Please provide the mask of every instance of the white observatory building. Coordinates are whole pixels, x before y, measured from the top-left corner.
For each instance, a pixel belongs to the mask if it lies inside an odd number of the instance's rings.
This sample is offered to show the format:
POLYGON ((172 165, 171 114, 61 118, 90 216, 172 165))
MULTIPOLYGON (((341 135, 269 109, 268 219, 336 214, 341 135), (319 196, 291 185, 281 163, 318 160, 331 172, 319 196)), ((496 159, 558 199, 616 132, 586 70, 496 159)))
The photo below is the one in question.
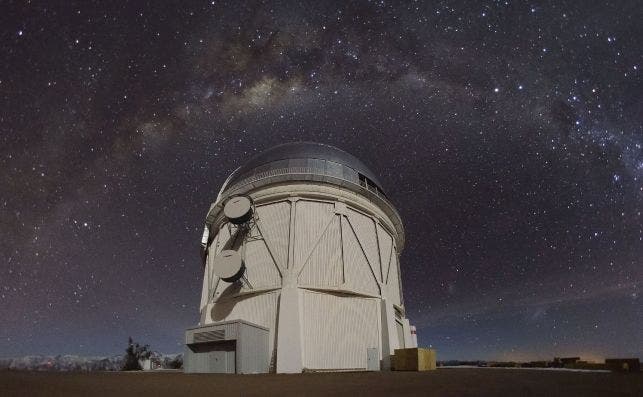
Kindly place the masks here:
POLYGON ((337 148, 323 144, 303 142, 279 145, 255 156, 229 176, 207 214, 202 244, 202 254, 204 269, 199 325, 186 331, 185 372, 212 372, 251 373, 262 372, 295 373, 306 371, 377 370, 390 368, 390 358, 396 348, 418 347, 404 310, 399 259, 404 243, 404 230, 399 214, 386 196, 376 175, 357 158, 337 148))

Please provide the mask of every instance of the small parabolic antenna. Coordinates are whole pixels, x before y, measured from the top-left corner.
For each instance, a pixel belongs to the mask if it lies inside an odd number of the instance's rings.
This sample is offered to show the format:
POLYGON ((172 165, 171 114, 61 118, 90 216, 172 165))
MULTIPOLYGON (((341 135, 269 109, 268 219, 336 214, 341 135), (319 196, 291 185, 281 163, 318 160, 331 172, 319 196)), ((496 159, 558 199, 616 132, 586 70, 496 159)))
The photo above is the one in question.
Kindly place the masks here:
POLYGON ((224 214, 229 220, 232 224, 238 225, 243 224, 247 222, 251 219, 253 215, 252 202, 249 197, 241 196, 235 196, 228 200, 224 207, 224 214))
POLYGON ((244 277, 245 265, 239 252, 232 250, 222 250, 215 258, 213 262, 213 270, 215 274, 225 281, 231 283, 232 283, 244 277))

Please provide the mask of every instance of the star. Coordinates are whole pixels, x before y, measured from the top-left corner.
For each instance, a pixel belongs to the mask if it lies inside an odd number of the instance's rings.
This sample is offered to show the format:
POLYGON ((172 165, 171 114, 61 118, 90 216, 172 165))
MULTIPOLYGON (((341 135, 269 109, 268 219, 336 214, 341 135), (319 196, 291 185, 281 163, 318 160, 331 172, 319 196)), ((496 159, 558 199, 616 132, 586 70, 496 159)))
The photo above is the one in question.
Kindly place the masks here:
MULTIPOLYGON (((643 45, 628 32, 638 32, 639 22, 626 11, 638 9, 638 3, 586 5, 492 2, 476 9, 461 0, 439 5, 318 0, 299 4, 272 2, 254 4, 186 1, 172 7, 159 3, 80 3, 71 8, 52 2, 45 7, 9 1, 3 9, 9 34, 2 37, 3 59, 0 152, 1 259, 8 265, 0 271, 2 334, 1 357, 41 354, 119 355, 129 334, 143 335, 156 351, 182 352, 184 329, 199 323, 203 270, 196 247, 202 239, 206 213, 230 174, 260 152, 283 142, 310 141, 333 145, 361 160, 381 181, 384 198, 400 213, 406 237, 398 257, 404 307, 398 307, 417 328, 420 345, 436 347, 440 358, 499 359, 507 351, 536 361, 563 354, 643 355, 633 344, 643 327, 637 308, 643 276, 639 258, 643 257, 641 205, 643 169, 638 68, 643 45)), ((366 263, 376 269, 381 258, 391 254, 376 251, 377 241, 362 241, 356 252, 339 249, 348 258, 367 251, 366 263)), ((359 227, 390 227, 380 218, 359 227)), ((299 260, 293 246, 283 260, 299 260)), ((287 232, 289 221, 270 228, 287 232)), ((297 164, 304 173, 309 162, 297 164)))

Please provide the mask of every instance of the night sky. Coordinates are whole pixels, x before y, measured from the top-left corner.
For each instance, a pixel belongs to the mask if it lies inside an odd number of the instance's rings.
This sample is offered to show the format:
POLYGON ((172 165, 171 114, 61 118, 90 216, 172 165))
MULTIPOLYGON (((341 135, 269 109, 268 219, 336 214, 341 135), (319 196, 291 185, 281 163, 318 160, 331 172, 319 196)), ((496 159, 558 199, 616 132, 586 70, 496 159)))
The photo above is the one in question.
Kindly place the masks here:
POLYGON ((436 347, 439 359, 485 359, 526 360, 573 354, 592 359, 614 356, 643 356, 643 207, 643 5, 635 1, 351 2, 176 2, 2 2, 0 12, 0 356, 64 353, 90 355, 122 353, 129 336, 165 353, 181 352, 184 328, 197 324, 202 272, 198 250, 207 210, 228 174, 255 153, 280 143, 305 140, 332 144, 359 157, 375 171, 406 225, 407 241, 401 263, 407 317, 418 327, 420 345, 436 347))

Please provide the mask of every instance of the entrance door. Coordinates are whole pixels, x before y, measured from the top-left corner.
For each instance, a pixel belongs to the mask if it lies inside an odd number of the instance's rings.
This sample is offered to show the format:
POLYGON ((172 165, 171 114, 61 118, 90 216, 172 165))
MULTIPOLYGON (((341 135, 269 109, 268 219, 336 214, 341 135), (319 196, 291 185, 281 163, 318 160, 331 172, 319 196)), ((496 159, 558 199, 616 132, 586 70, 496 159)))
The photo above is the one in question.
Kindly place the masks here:
POLYGON ((207 372, 212 373, 226 373, 227 367, 225 360, 225 352, 223 351, 214 350, 209 352, 205 353, 207 357, 207 372))
POLYGON ((188 347, 194 353, 189 356, 190 363, 185 367, 191 372, 220 373, 236 373, 236 341, 230 341, 214 342, 195 344, 188 347))
POLYGON ((212 347, 208 354, 208 359, 210 370, 210 372, 217 373, 236 373, 236 341, 225 341, 227 342, 213 344, 212 347))
POLYGON ((380 366, 379 353, 377 348, 367 348, 367 370, 370 371, 378 371, 380 370, 380 366))

